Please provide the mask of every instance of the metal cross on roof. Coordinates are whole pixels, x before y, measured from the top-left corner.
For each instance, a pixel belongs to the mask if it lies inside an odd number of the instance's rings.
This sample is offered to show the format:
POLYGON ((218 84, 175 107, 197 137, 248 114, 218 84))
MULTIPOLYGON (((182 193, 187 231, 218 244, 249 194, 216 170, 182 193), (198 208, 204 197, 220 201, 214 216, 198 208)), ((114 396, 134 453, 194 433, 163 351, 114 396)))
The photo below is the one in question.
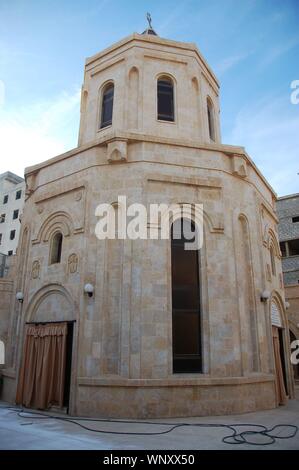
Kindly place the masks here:
POLYGON ((146 17, 149 25, 149 29, 153 29, 152 26, 152 20, 151 15, 148 11, 146 17))

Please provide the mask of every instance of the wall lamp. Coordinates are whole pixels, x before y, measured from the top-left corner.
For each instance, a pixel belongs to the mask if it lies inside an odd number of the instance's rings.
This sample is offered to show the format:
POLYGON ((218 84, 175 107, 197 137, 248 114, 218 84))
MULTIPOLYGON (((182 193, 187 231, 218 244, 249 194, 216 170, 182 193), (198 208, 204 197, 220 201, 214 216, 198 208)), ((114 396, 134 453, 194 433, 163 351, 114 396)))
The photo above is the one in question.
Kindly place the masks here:
POLYGON ((268 290, 264 290, 261 294, 260 300, 263 302, 267 302, 269 300, 270 296, 270 292, 268 290))
POLYGON ((287 311, 290 307, 290 304, 287 300, 285 303, 285 308, 287 311))
POLYGON ((24 294, 21 292, 17 292, 16 295, 16 299, 21 303, 23 303, 24 299, 24 294))
POLYGON ((86 285, 85 283, 84 289, 84 293, 85 293, 90 297, 92 297, 94 292, 94 286, 92 284, 88 283, 86 285))

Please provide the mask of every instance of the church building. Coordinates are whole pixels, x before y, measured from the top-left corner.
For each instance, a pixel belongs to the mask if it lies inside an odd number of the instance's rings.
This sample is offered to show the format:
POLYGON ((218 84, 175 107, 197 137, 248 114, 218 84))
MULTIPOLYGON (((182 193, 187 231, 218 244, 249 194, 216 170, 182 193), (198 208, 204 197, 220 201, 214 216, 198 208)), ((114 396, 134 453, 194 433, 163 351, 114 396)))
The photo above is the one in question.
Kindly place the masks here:
MULTIPOLYGON (((142 34, 135 33, 86 60, 81 100, 81 114, 78 147, 25 170, 26 200, 22 219, 15 287, 11 309, 11 322, 3 376, 2 399, 38 409, 61 408, 72 414, 86 416, 142 418, 215 415, 246 412, 273 408, 293 397, 294 383, 290 361, 289 336, 285 307, 280 248, 277 233, 276 195, 243 147, 221 143, 219 82, 195 44, 163 39, 150 27, 142 34), (127 205, 138 204, 148 209, 152 204, 201 205, 203 209, 203 242, 200 249, 186 251, 183 238, 175 238, 176 229, 187 221, 185 214, 169 218, 169 239, 120 237, 100 239, 96 234, 98 205, 108 204, 120 212, 119 196, 125 197, 127 205)), ((147 220, 146 232, 161 231, 161 221, 147 220)), ((192 228, 197 231, 191 210, 192 228)))

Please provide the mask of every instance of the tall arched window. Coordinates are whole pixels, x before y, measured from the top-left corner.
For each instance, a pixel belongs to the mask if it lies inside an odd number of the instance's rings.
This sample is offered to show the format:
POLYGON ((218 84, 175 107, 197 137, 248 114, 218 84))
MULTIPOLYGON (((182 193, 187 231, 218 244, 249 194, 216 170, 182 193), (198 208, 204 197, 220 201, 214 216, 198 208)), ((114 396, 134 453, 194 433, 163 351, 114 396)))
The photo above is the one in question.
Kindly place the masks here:
POLYGON ((51 245, 50 260, 50 264, 60 263, 61 259, 62 247, 63 236, 61 232, 56 232, 52 239, 51 245))
POLYGON ((208 97, 207 102, 207 108, 208 122, 209 132, 209 136, 211 140, 215 141, 215 131, 214 116, 214 112, 213 105, 210 99, 208 97))
MULTIPOLYGON (((190 236, 185 237, 189 226, 190 232, 190 221, 186 219, 179 219, 172 224, 171 237, 172 288, 172 323, 173 345, 173 373, 202 372, 201 337, 200 287, 199 270, 199 254, 197 250, 185 250, 185 242, 190 243, 190 236)), ((191 221, 191 230, 195 235, 195 226, 191 221)))
POLYGON ((168 77, 163 76, 159 78, 157 82, 157 108, 158 120, 169 121, 174 121, 174 90, 173 81, 168 77))
POLYGON ((113 109, 114 89, 114 84, 110 82, 104 87, 102 95, 101 117, 101 126, 99 127, 103 128, 108 126, 112 124, 113 109))

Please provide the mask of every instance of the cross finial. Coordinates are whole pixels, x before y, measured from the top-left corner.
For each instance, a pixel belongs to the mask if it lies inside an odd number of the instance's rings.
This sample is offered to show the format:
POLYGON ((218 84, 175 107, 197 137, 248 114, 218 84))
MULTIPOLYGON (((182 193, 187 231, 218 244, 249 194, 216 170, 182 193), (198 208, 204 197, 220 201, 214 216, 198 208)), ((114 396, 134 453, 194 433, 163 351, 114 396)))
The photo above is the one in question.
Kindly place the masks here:
POLYGON ((152 29, 152 20, 151 15, 148 11, 146 17, 149 24, 149 28, 152 29))

